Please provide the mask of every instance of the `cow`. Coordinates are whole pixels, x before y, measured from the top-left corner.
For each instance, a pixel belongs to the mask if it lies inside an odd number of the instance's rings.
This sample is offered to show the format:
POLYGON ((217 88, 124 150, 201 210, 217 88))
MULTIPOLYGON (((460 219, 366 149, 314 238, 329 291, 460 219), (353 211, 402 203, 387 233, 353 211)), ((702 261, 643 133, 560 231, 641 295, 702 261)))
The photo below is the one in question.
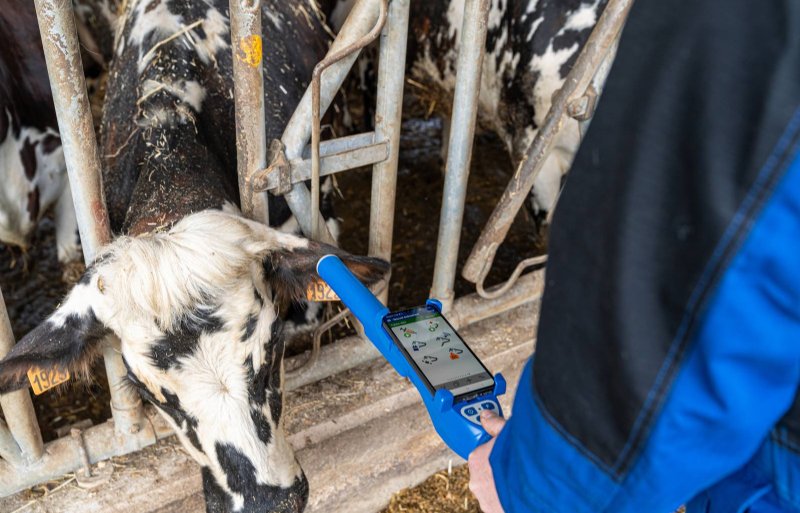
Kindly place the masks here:
MULTIPOLYGON (((497 133, 514 163, 520 162, 548 112, 554 94, 562 85, 608 0, 491 0, 487 26, 486 52, 481 75, 478 116, 479 126, 497 133)), ((451 98, 456 82, 456 64, 464 11, 464 0, 450 0, 446 2, 428 2, 417 0, 411 6, 409 61, 411 77, 426 87, 428 95, 451 98)), ((566 119, 553 148, 535 182, 530 205, 538 218, 543 220, 555 205, 563 180, 581 140, 581 127, 576 120, 566 119)), ((599 75, 595 83, 599 87, 605 77, 599 75)), ((440 101, 436 105, 447 106, 452 102, 440 101)), ((450 114, 442 111, 445 118, 450 114)))
MULTIPOLYGON (((121 235, 100 252, 57 310, 43 323, 24 337, 0 363, 0 393, 23 386, 27 367, 64 368, 78 374, 86 372, 106 335, 117 335, 130 382, 172 425, 189 454, 201 465, 207 512, 299 512, 307 502, 308 484, 283 431, 282 398, 284 337, 278 308, 300 297, 316 277, 315 262, 326 253, 338 254, 364 283, 375 283, 389 271, 386 261, 353 255, 243 218, 236 205, 238 201, 230 28, 228 0, 129 0, 120 13, 101 124, 104 189, 112 228, 121 235)), ((263 4, 265 101, 268 138, 278 137, 302 95, 315 63, 323 56, 329 41, 310 3, 269 0, 263 4)), ((280 225, 292 222, 285 203, 271 197, 270 216, 280 225)))
MULTIPOLYGON (((521 161, 547 114, 554 94, 563 84, 608 0, 491 0, 487 26, 486 51, 482 68, 478 106, 478 124, 480 129, 494 132, 499 136, 515 166, 521 161)), ((443 2, 412 0, 410 8, 410 30, 407 57, 407 74, 416 87, 417 97, 431 104, 444 121, 442 160, 446 160, 446 145, 449 135, 449 118, 456 81, 456 65, 463 19, 464 0, 450 0, 443 2)), ((554 146, 535 182, 529 206, 540 225, 544 225, 556 202, 564 178, 579 144, 586 125, 566 118, 554 146)), ((375 88, 374 63, 378 54, 372 49, 358 65, 358 76, 349 87, 363 93, 375 88)), ((325 3, 326 12, 336 30, 340 27, 353 4, 353 0, 339 0, 325 3)), ((592 82, 597 92, 601 90, 609 66, 605 65, 592 82)), ((367 94, 364 99, 367 111, 373 102, 367 94)))
POLYGON ((33 2, 26 0, 11 0, 11 4, 0 10, 0 39, 3 43, 0 53, 0 184, 0 239, 3 243, 27 249, 31 236, 40 220, 50 209, 54 209, 58 260, 64 263, 73 262, 81 257, 77 225, 56 118, 33 2))

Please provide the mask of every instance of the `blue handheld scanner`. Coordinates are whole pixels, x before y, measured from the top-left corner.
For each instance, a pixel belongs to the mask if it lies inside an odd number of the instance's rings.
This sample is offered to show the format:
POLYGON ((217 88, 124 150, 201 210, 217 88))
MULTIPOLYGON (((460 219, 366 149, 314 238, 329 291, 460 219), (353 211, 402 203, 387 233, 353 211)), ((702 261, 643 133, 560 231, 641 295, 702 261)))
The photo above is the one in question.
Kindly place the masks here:
MULTIPOLYGON (((317 262, 317 273, 329 285, 362 324, 366 335, 385 358, 401 376, 408 378, 416 387, 423 400, 436 431, 446 444, 455 452, 464 459, 478 446, 488 441, 490 437, 482 427, 479 420, 480 410, 491 409, 502 416, 502 412, 497 396, 505 394, 506 382, 502 375, 497 373, 494 377, 494 389, 489 393, 454 404, 454 395, 448 390, 439 388, 433 396, 420 377, 414 370, 400 349, 395 344, 391 336, 384 327, 383 320, 390 312, 349 270, 336 255, 326 255, 317 262)), ((441 313, 441 303, 433 298, 426 302, 441 313)))

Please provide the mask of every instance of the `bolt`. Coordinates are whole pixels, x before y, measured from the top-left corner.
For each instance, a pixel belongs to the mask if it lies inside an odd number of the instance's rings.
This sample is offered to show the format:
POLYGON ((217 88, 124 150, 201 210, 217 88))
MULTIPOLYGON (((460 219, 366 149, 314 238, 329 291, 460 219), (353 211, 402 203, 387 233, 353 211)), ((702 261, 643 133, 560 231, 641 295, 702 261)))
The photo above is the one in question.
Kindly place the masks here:
POLYGON ((141 429, 141 425, 138 423, 134 423, 130 428, 129 432, 132 434, 137 434, 141 429))
POLYGON ((84 443, 81 430, 79 429, 72 429, 70 432, 71 437, 77 444, 80 457, 83 464, 84 469, 84 473, 86 477, 92 477, 91 464, 84 443))

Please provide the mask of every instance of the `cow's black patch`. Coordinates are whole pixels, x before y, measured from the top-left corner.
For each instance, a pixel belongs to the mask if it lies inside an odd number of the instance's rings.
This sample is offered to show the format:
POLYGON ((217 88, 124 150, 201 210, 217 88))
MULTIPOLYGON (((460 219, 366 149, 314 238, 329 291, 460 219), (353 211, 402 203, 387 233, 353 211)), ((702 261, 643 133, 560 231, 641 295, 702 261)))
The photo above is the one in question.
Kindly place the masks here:
POLYGON ((265 444, 271 443, 272 438, 271 427, 264 413, 259 409, 251 407, 250 413, 258 438, 265 444))
POLYGON ((204 496, 206 503, 206 513, 225 513, 232 511, 233 505, 231 498, 217 482, 210 468, 203 466, 201 469, 201 473, 203 485, 204 496))
POLYGON ((180 357, 193 353, 196 348, 200 335, 204 333, 213 333, 222 329, 224 323, 216 314, 216 308, 198 308, 181 318, 179 325, 174 331, 167 333, 153 344, 150 350, 149 355, 154 365, 162 370, 180 366, 178 361, 180 357))
POLYGON ((38 186, 29 192, 28 196, 27 211, 31 220, 35 222, 38 218, 40 210, 40 195, 38 186))
POLYGON ((51 154, 56 150, 61 147, 61 141, 59 136, 49 134, 41 140, 42 150, 45 155, 51 154))
POLYGON ((20 158, 24 168, 25 176, 32 181, 36 174, 36 156, 35 149, 38 142, 31 142, 27 137, 20 151, 20 158))
POLYGON ((274 513, 300 513, 305 507, 308 496, 308 483, 304 473, 300 475, 289 488, 283 488, 278 486, 259 484, 256 478, 256 470, 251 460, 236 448, 228 444, 216 443, 216 450, 217 459, 226 476, 228 488, 235 493, 240 494, 244 499, 243 507, 238 511, 242 513, 262 513, 266 511, 274 513))
POLYGON ((243 334, 240 341, 244 342, 250 339, 254 332, 258 321, 258 314, 249 314, 246 322, 243 328, 243 334))
POLYGON ((245 361, 248 383, 248 392, 249 400, 251 405, 262 406, 266 403, 266 389, 270 366, 267 362, 262 363, 257 374, 255 371, 251 355, 245 361))
POLYGON ((96 268, 94 266, 90 266, 90 267, 86 269, 77 283, 83 285, 89 285, 93 276, 96 272, 96 268))
POLYGON ((198 425, 198 420, 193 416, 184 410, 178 397, 174 394, 162 387, 161 388, 161 393, 164 397, 166 401, 160 402, 155 401, 155 404, 171 417, 176 424, 182 428, 187 438, 190 442, 197 450, 202 452, 202 447, 197 436, 196 430, 198 425))

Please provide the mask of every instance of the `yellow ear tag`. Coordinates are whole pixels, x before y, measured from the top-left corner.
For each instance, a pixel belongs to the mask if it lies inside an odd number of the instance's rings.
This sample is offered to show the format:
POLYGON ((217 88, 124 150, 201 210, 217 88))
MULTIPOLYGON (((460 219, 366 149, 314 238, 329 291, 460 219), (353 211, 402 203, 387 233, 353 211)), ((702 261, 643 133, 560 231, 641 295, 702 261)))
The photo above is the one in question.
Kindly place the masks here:
POLYGON ((318 279, 310 282, 306 292, 307 300, 311 302, 317 302, 338 301, 339 299, 338 295, 333 291, 327 283, 322 280, 318 279))
POLYGON ((68 371, 55 368, 49 370, 36 367, 32 367, 27 371, 27 375, 35 395, 40 395, 49 390, 61 384, 66 382, 70 379, 70 375, 68 371))

